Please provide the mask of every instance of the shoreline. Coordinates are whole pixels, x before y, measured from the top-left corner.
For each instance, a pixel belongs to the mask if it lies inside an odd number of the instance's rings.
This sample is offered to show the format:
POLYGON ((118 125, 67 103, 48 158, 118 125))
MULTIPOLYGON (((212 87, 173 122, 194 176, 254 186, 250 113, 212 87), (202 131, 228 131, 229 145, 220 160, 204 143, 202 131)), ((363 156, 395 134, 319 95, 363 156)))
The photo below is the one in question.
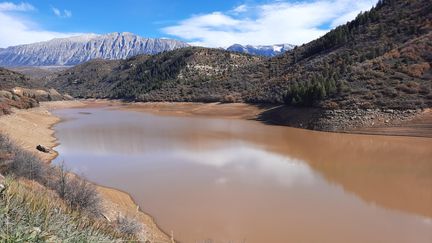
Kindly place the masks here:
MULTIPOLYGON (((6 134, 22 148, 35 154, 46 163, 51 163, 59 154, 53 149, 60 144, 58 140, 55 136, 54 126, 63 120, 50 112, 54 109, 87 107, 89 101, 72 100, 74 101, 64 101, 42 102, 39 107, 23 110, 15 109, 11 115, 0 116, 0 132, 6 134), (36 150, 36 146, 40 144, 47 147, 51 150, 48 154, 36 150)), ((143 240, 149 240, 152 242, 174 242, 169 235, 160 228, 153 217, 140 209, 130 194, 121 190, 100 185, 96 183, 93 183, 100 194, 102 199, 102 206, 104 210, 103 216, 109 221, 116 218, 119 214, 133 218, 142 224, 142 228, 138 234, 138 237, 143 240)), ((106 101, 97 101, 97 105, 99 103, 106 105, 106 101)))
MULTIPOLYGON (((57 157, 58 153, 53 149, 60 144, 55 135, 54 126, 63 120, 49 112, 55 109, 89 107, 107 107, 111 109, 121 109, 140 112, 148 112, 152 114, 171 116, 205 117, 216 118, 250 120, 269 125, 273 125, 288 126, 285 124, 276 124, 264 121, 259 119, 260 114, 272 110, 270 106, 264 106, 260 107, 241 103, 230 104, 212 103, 177 103, 173 102, 165 103, 127 103, 116 100, 103 100, 93 99, 91 100, 57 101, 49 102, 42 102, 40 107, 24 110, 14 110, 13 114, 4 116, 0 116, 0 131, 5 132, 22 147, 38 155, 46 162, 49 163, 57 157), (52 152, 48 154, 37 151, 35 148, 38 143, 50 148, 52 152)), ((174 242, 166 231, 160 228, 152 216, 142 211, 131 195, 121 190, 92 183, 95 184, 103 199, 103 205, 106 210, 104 215, 107 220, 114 219, 119 212, 125 215, 131 215, 145 226, 146 232, 140 232, 146 237, 151 237, 152 241, 163 242, 174 242)), ((400 135, 392 133, 382 134, 355 131, 346 130, 348 131, 335 131, 339 133, 371 135, 402 136, 418 137, 420 136, 400 135)), ((427 114, 428 119, 432 119, 432 110, 427 110, 419 114, 427 114)), ((432 138, 427 135, 422 137, 432 138)), ((321 132, 315 129, 314 132, 321 132)), ((293 126, 293 128, 302 128, 293 126)))
POLYGON ((420 137, 432 138, 432 111, 430 108, 413 110, 371 109, 361 110, 326 110, 315 108, 305 108, 281 106, 276 106, 262 112, 257 119, 265 124, 274 125, 286 126, 317 131, 350 134, 379 135, 384 136, 397 136, 420 137))
POLYGON ((115 104, 121 105, 117 108, 132 111, 142 111, 164 116, 184 116, 205 117, 229 119, 234 119, 253 120, 268 125, 282 126, 303 129, 320 132, 367 135, 417 137, 432 138, 432 109, 428 108, 423 110, 408 110, 404 111, 371 109, 367 110, 324 110, 313 108, 301 108, 272 105, 257 105, 241 103, 198 103, 176 102, 136 102, 126 103, 115 100, 115 104), (120 107, 124 104, 128 105, 127 107, 120 107))

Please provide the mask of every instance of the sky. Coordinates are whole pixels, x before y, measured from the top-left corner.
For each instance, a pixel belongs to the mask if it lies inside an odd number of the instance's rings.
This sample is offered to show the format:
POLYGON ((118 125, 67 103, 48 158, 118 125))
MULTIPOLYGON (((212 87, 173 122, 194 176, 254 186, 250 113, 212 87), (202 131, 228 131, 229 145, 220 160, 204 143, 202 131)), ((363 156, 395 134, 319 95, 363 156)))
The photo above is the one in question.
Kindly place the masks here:
POLYGON ((46 0, 0 1, 0 48, 22 44, 26 44, 58 38, 92 33, 103 34, 114 32, 130 32, 145 37, 178 39, 196 45, 211 47, 226 47, 236 43, 241 44, 264 45, 287 43, 298 45, 309 42, 321 36, 333 28, 355 18, 362 11, 368 11, 378 0, 151 0, 46 0))

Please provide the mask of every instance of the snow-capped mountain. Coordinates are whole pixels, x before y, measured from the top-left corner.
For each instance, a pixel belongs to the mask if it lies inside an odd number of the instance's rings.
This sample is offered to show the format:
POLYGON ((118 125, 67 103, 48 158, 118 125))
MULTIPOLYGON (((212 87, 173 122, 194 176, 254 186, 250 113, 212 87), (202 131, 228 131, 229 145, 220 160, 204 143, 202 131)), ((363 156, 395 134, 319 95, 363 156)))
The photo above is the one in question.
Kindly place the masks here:
POLYGON ((283 53, 294 48, 295 46, 296 45, 286 44, 264 45, 256 45, 258 46, 248 45, 244 46, 239 44, 235 44, 227 48, 228 52, 229 51, 245 53, 253 55, 267 56, 270 57, 278 55, 283 53))
POLYGON ((59 38, 47 41, 30 44, 9 47, 4 49, 0 49, 0 66, 52 66, 75 65, 97 58, 108 59, 122 59, 139 54, 155 54, 161 52, 189 46, 187 43, 176 40, 168 39, 160 39, 144 38, 134 34, 125 32, 121 33, 116 32, 103 35, 91 34, 66 38, 59 38))

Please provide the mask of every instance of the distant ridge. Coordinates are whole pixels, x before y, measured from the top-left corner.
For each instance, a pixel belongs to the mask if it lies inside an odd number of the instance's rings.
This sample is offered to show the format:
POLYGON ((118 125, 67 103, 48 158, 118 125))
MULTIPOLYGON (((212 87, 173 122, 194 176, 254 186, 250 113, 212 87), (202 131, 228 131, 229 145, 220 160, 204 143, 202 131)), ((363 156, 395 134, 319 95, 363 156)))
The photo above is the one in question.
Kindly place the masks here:
POLYGON ((187 43, 176 40, 168 39, 160 39, 146 38, 127 32, 116 32, 103 35, 92 34, 77 36, 66 38, 57 38, 52 40, 30 44, 14 46, 3 49, 0 49, 0 66, 67 66, 76 65, 94 59, 105 59, 112 60, 123 59, 140 54, 155 54, 189 46, 187 43))
POLYGON ((294 48, 295 46, 296 45, 286 44, 264 45, 259 45, 255 46, 251 45, 246 45, 234 44, 227 48, 228 52, 229 51, 244 53, 254 55, 264 56, 271 57, 282 54, 294 48))

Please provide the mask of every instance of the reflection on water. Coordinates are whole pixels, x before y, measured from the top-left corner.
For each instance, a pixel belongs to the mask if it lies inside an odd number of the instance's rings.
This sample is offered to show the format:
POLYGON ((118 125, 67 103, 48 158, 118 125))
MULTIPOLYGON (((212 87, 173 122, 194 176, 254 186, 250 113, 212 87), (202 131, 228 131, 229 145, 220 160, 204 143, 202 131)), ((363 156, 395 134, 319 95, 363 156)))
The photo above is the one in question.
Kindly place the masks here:
POLYGON ((211 239, 217 242, 431 242, 432 238, 432 155, 430 139, 366 136, 320 133, 282 127, 267 126, 256 122, 224 119, 158 116, 144 113, 101 108, 63 109, 54 112, 66 120, 56 126, 56 136, 62 144, 56 148, 60 155, 55 162, 64 160, 70 168, 85 175, 92 181, 129 192, 145 211, 153 215, 164 230, 174 232, 176 238, 183 242, 194 242, 211 239))

